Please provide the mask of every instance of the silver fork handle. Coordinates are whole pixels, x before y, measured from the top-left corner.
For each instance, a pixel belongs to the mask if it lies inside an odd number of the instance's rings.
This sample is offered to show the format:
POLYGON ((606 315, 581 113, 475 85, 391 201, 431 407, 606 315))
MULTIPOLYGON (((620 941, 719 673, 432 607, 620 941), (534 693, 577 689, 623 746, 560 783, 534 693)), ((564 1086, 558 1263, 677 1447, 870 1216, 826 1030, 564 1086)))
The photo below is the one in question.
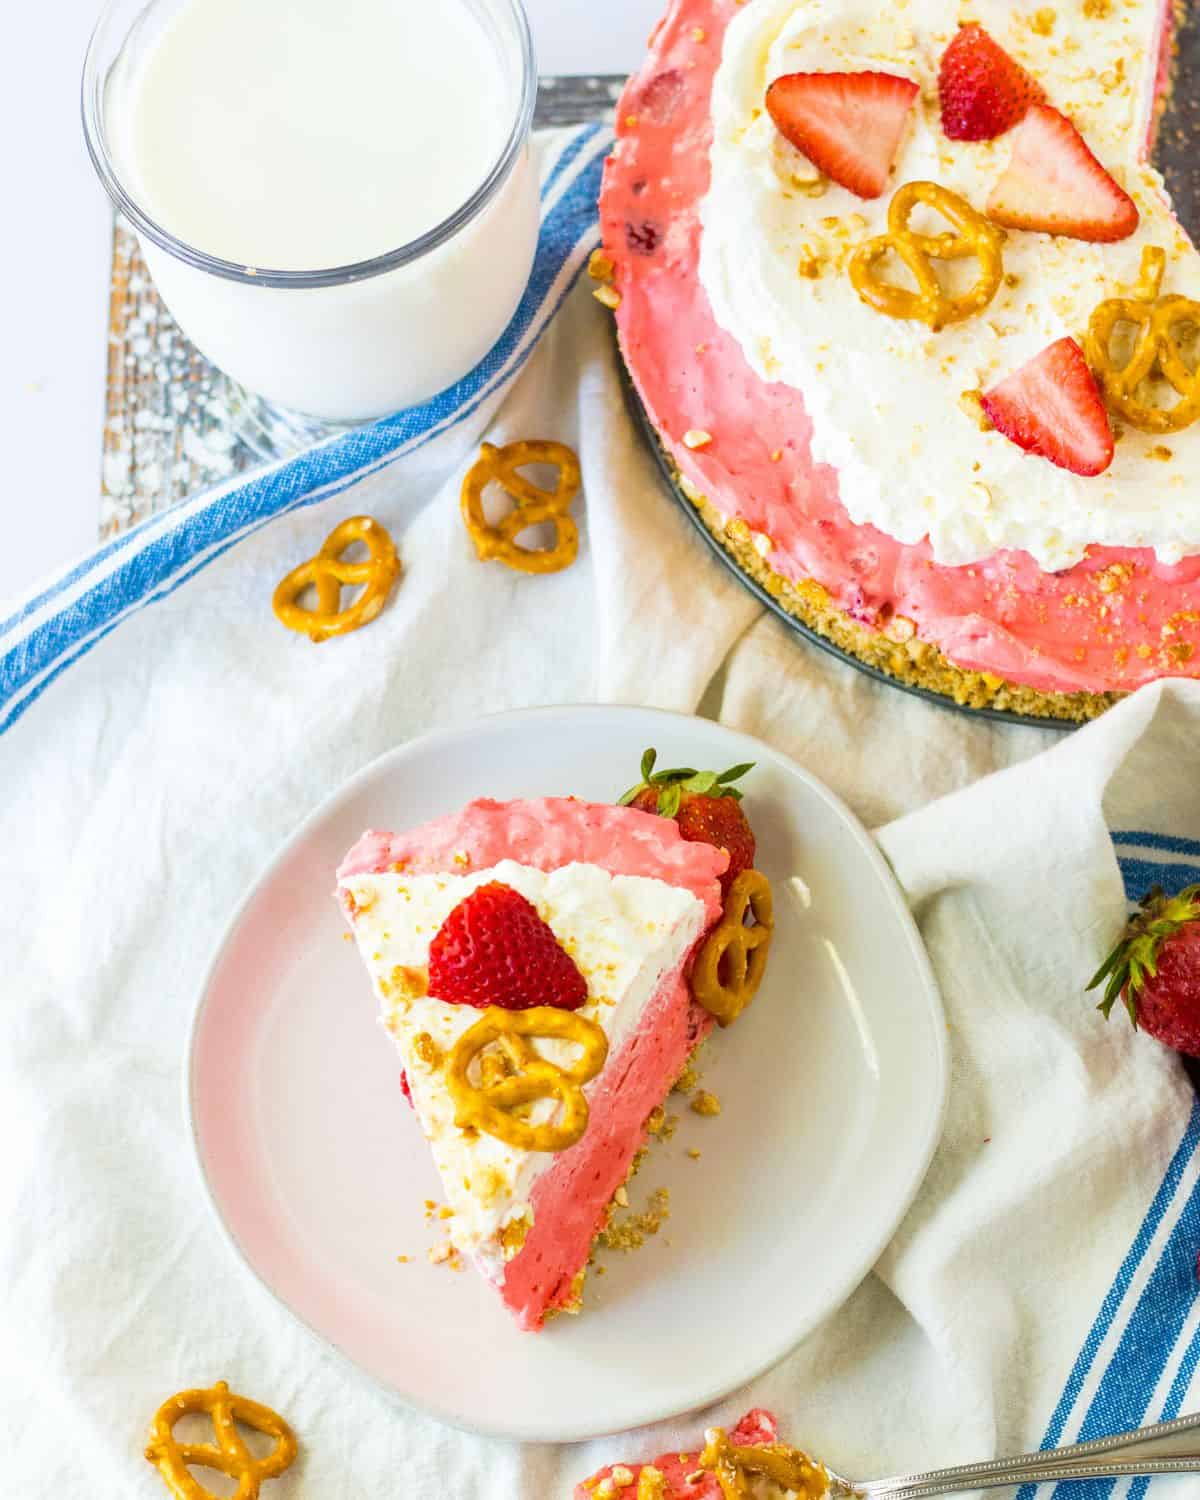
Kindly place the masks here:
POLYGON ((948 1493, 1052 1481, 1131 1476, 1200 1473, 1200 1412, 1123 1434, 1036 1453, 857 1484, 857 1493, 873 1500, 920 1500, 948 1493))

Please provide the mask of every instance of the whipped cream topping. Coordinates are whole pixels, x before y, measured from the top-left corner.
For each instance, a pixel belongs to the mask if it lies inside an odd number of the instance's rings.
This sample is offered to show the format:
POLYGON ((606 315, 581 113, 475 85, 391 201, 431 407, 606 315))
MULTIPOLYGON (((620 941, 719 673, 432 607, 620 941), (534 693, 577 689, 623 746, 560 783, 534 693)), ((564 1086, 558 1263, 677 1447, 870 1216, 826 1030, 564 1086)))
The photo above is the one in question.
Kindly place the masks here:
MULTIPOLYGON (((1200 423, 1165 439, 1126 429, 1110 470, 1096 478, 1075 477, 979 426, 976 396, 1063 336, 1081 338, 1093 309, 1105 297, 1129 294, 1137 280, 1143 246, 1160 245, 1169 257, 1163 291, 1200 297, 1200 257, 1174 219, 1159 175, 1139 158, 1150 124, 1159 0, 1063 0, 1054 8, 996 0, 896 0, 751 0, 729 25, 712 94, 711 186, 702 208, 700 275, 718 323, 735 337, 758 376, 799 389, 813 425, 812 455, 837 469, 840 498, 850 516, 910 545, 927 536, 937 562, 966 565, 1005 549, 1025 550, 1048 572, 1075 564, 1090 544, 1152 548, 1165 564, 1200 551, 1200 423), (1003 250, 1007 280, 984 314, 939 332, 885 316, 859 301, 845 266, 855 245, 883 231, 893 188, 917 178, 940 182, 981 210, 1011 156, 1011 138, 977 143, 947 141, 939 126, 936 79, 940 57, 960 22, 975 19, 1044 87, 1049 102, 1072 118, 1099 159, 1135 199, 1142 218, 1135 236, 1112 246, 1010 230, 1003 250), (763 104, 771 80, 797 70, 894 72, 917 81, 922 91, 888 193, 869 203, 818 177, 810 162, 779 135, 763 104)), ((951 274, 972 279, 977 266, 969 260, 951 274)), ((933 214, 913 227, 947 228, 933 214)), ((883 274, 903 281, 893 257, 883 274)))
MULTIPOLYGON (((451 1239, 492 1281, 501 1281, 506 1258, 504 1230, 519 1220, 531 1221, 530 1197, 535 1183, 556 1159, 553 1154, 520 1150, 484 1133, 467 1135, 454 1124, 454 1109, 439 1066, 429 1066, 427 1036, 442 1058, 480 1017, 481 1010, 414 993, 414 973, 427 967, 431 941, 450 912, 477 887, 494 879, 513 887, 533 903, 588 982, 588 999, 577 1013, 601 1026, 608 1037, 610 1062, 664 978, 676 968, 704 928, 705 904, 690 891, 651 877, 613 875, 593 864, 573 863, 547 873, 506 859, 490 868, 462 875, 438 874, 359 873, 340 880, 339 890, 353 899, 353 932, 380 1001, 383 1020, 403 1058, 416 1111, 442 1178, 452 1217, 445 1223, 451 1239)), ((547 1058, 565 1063, 573 1053, 568 1045, 540 1039, 534 1044, 547 1058)), ((536 1122, 554 1113, 552 1101, 535 1104, 531 1118, 536 1122)), ((594 1093, 599 1078, 584 1090, 594 1093)))

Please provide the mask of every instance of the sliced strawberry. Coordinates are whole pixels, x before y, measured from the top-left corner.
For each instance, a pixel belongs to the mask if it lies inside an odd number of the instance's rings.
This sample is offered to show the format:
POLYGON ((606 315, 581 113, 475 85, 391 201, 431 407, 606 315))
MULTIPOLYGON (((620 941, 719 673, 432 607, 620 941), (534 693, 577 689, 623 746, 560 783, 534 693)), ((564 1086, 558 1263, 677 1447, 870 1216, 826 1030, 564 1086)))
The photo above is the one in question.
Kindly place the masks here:
POLYGON ((1114 439, 1100 391, 1078 344, 1071 338, 1062 338, 983 395, 982 407, 994 427, 1018 446, 1078 475, 1095 476, 1108 469, 1114 454, 1114 439))
POLYGON ((991 193, 986 210, 991 220, 1007 227, 1032 230, 1097 242, 1114 242, 1130 236, 1137 227, 1140 215, 1134 202, 1098 161, 1074 125, 1058 111, 1042 104, 1031 107, 1013 135, 1013 154, 1009 166, 991 193))
POLYGON ((545 1005, 575 1010, 588 998, 586 981, 547 923, 525 897, 505 883, 493 881, 478 887, 451 911, 431 941, 429 960, 429 993, 442 1001, 479 1007, 497 1006, 516 1010, 545 1005))
POLYGON ((983 140, 1002 135, 1020 121, 1031 105, 1045 98, 1039 86, 977 22, 962 25, 942 56, 938 80, 943 132, 948 138, 958 140, 983 140))
POLYGON ((796 73, 779 77, 767 88, 766 106, 778 130, 830 179, 864 199, 875 198, 883 193, 911 111, 920 89, 908 78, 881 72, 853 73, 796 73))

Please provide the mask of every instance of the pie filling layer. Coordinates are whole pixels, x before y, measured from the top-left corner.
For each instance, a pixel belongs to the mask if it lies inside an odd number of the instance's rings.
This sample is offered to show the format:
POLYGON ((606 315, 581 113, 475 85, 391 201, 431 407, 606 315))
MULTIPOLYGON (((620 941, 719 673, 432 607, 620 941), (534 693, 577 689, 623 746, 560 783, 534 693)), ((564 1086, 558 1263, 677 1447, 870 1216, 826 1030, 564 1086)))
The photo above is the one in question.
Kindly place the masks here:
MULTIPOLYGON (((339 896, 381 1005, 383 1020, 400 1053, 416 1112, 444 1185, 450 1238, 498 1288, 522 1327, 538 1328, 549 1310, 572 1305, 594 1236, 645 1137, 645 1119, 666 1095, 712 1022, 693 1002, 684 975, 695 945, 722 909, 719 878, 728 858, 722 851, 681 839, 674 822, 637 811, 558 798, 536 802, 475 802, 456 815, 405 835, 367 833, 339 870, 339 896), (532 903, 587 982, 587 998, 576 1014, 602 1027, 610 1047, 603 1071, 584 1089, 590 1116, 582 1139, 559 1153, 522 1150, 485 1132, 459 1128, 445 1076, 446 1057, 482 1013, 474 1006, 449 1003, 428 992, 429 945, 447 917, 471 893, 491 881, 510 886, 532 903)), ((574 1057, 569 1042, 538 1040, 537 1051, 564 1067, 574 1057)), ((529 1107, 531 1125, 555 1116, 555 1102, 542 1098, 529 1107)))

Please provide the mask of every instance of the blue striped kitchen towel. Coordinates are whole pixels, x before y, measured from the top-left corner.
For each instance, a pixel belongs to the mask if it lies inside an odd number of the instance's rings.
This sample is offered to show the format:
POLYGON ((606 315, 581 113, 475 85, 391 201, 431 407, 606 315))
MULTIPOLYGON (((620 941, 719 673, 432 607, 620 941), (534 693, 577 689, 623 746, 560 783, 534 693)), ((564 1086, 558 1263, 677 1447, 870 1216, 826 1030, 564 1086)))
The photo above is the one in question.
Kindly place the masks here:
POLYGON ((593 124, 540 137, 541 230, 530 284, 506 332, 478 366, 454 386, 425 403, 341 436, 298 456, 200 494, 116 537, 33 593, 0 622, 0 734, 10 727, 56 678, 132 614, 165 597, 233 547, 281 515, 328 499, 454 435, 467 423, 492 411, 525 365, 599 240, 597 204, 603 161, 612 139, 608 127, 593 124))
MULTIPOLYGON (((1200 1103, 1178 1059, 1148 1036, 1134 1033, 1120 1006, 1105 1023, 1083 986, 1132 905, 1155 884, 1173 893, 1200 880, 1200 796, 1194 771, 1200 720, 1200 686, 1174 682, 1147 689, 1055 748, 889 826, 880 838, 914 905, 945 994, 957 1072, 943 1147, 930 1179, 945 1186, 912 1215, 882 1262, 881 1273, 957 1373, 961 1398, 993 1414, 998 1452, 1053 1447, 1117 1433, 1200 1409, 1200 1103)), ((1146 1494, 1146 1479, 1042 1487, 1038 1500, 1097 1500, 1146 1494)))

